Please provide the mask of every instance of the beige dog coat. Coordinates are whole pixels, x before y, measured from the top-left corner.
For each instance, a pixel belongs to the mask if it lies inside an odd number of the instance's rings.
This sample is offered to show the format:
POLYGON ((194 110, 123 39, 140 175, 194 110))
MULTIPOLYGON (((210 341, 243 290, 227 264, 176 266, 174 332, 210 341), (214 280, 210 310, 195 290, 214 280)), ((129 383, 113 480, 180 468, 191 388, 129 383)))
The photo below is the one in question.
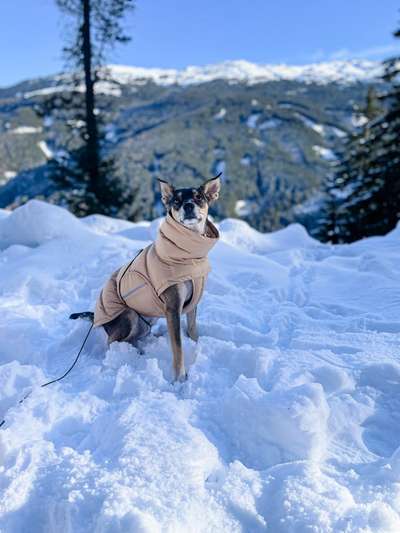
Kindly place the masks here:
POLYGON ((207 275, 210 270, 207 254, 216 243, 219 237, 218 229, 207 219, 205 235, 201 235, 178 223, 169 213, 161 225, 155 242, 140 252, 129 264, 124 266, 113 274, 102 290, 96 305, 94 321, 94 326, 99 326, 111 321, 122 313, 126 307, 132 308, 138 313, 146 317, 158 317, 165 316, 165 303, 161 295, 168 287, 189 280, 193 282, 193 296, 183 309, 183 314, 191 311, 198 303, 202 295, 207 275))

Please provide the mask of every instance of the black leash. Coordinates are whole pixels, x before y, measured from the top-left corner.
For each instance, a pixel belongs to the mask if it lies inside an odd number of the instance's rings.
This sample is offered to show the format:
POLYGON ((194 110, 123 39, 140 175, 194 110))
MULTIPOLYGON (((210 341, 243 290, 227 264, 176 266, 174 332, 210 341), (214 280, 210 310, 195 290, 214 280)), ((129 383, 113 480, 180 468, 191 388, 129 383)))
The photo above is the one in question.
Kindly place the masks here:
MULTIPOLYGON (((73 369, 77 363, 85 345, 88 338, 93 327, 93 323, 92 323, 86 335, 79 351, 75 359, 72 364, 66 372, 61 376, 57 378, 40 385, 41 389, 49 385, 60 381, 64 379, 73 369)), ((30 390, 17 404, 22 404, 32 393, 34 391, 30 390)), ((4 418, 0 423, 0 428, 6 423, 4 418)))
MULTIPOLYGON (((69 368, 62 376, 40 385, 40 388, 43 388, 49 385, 60 381, 64 379, 73 369, 77 363, 91 331, 94 326, 93 322, 92 322, 79 351, 75 359, 72 364, 69 368)), ((73 313, 70 317, 71 319, 84 318, 89 318, 93 321, 93 313, 89 312, 84 313, 73 313)), ((133 262, 140 254, 143 250, 141 249, 127 266, 121 277, 120 282, 122 278, 125 274, 133 262)), ((30 390, 17 404, 22 404, 32 393, 34 391, 30 390)), ((151 329, 151 323, 145 319, 142 315, 138 313, 139 318, 142 319, 151 329)), ((4 418, 0 423, 0 428, 6 423, 4 418)), ((119 284, 118 286, 118 293, 119 291, 119 284)))

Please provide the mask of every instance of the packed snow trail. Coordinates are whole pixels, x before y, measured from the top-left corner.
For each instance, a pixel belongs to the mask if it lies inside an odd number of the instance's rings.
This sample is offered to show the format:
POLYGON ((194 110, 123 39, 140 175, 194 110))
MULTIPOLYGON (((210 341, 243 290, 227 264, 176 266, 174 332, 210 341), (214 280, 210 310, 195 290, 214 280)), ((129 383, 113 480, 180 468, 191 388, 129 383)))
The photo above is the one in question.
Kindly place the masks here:
POLYGON ((199 532, 396 532, 400 532, 400 376, 399 353, 400 311, 400 227, 385 237, 367 239, 351 245, 333 246, 318 244, 298 225, 264 236, 238 220, 225 220, 219 225, 222 238, 210 256, 213 269, 199 311, 200 343, 184 338, 190 378, 184 385, 171 386, 171 357, 165 322, 161 320, 142 345, 143 354, 125 343, 115 343, 107 350, 104 332, 94 329, 78 365, 66 380, 41 390, 38 385, 63 373, 72 361, 87 331, 88 323, 68 321, 70 312, 92 309, 100 288, 112 271, 153 240, 160 222, 134 224, 98 216, 79 220, 61 208, 34 200, 11 213, 0 211, 0 297, 2 317, 0 328, 0 418, 6 417, 6 425, 0 429, 0 533, 199 532), (16 403, 31 387, 34 391, 25 403, 16 403))

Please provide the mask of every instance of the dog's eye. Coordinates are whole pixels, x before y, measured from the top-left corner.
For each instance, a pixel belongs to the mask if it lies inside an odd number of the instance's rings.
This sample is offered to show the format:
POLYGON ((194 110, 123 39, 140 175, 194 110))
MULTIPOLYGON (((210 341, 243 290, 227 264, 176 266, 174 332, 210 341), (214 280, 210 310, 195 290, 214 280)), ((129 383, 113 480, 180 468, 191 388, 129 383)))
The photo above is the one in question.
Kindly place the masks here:
POLYGON ((200 193, 196 193, 194 196, 194 199, 196 203, 201 203, 203 201, 203 197, 200 193))
POLYGON ((175 199, 172 203, 174 209, 178 210, 179 209, 181 205, 181 201, 177 199, 175 199))

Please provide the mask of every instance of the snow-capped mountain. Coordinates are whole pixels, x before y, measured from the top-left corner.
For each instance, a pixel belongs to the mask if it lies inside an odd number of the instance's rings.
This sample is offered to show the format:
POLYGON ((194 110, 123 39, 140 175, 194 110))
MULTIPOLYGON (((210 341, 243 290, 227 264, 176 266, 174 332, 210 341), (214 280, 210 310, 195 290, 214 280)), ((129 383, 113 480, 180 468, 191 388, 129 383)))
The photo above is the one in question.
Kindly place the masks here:
POLYGON ((370 81, 380 75, 382 71, 381 64, 377 62, 366 60, 332 61, 298 66, 281 64, 275 65, 253 63, 243 60, 238 60, 203 66, 189 66, 182 70, 133 67, 118 65, 112 65, 108 67, 113 78, 121 83, 130 84, 151 81, 159 85, 184 85, 204 83, 220 79, 233 82, 241 82, 253 84, 271 81, 287 80, 307 82, 324 83, 338 82, 343 83, 353 83, 359 81, 370 81))
MULTIPOLYGON (((303 65, 269 64, 256 64, 241 59, 203 66, 189 66, 181 70, 177 69, 150 68, 112 64, 107 66, 102 69, 104 77, 123 85, 141 85, 151 82, 164 87, 173 85, 186 86, 206 83, 218 80, 222 80, 232 83, 243 83, 248 85, 283 80, 322 84, 333 83, 350 84, 358 82, 369 82, 379 78, 382 73, 382 65, 378 62, 367 60, 354 60, 323 62, 303 65)), ((41 87, 35 90, 29 90, 23 93, 26 98, 41 95, 45 96, 57 92, 68 89, 71 77, 68 73, 59 75, 31 80, 33 84, 39 83, 41 87)), ((97 91, 104 94, 119 95, 120 91, 107 81, 97 83, 97 91)))

